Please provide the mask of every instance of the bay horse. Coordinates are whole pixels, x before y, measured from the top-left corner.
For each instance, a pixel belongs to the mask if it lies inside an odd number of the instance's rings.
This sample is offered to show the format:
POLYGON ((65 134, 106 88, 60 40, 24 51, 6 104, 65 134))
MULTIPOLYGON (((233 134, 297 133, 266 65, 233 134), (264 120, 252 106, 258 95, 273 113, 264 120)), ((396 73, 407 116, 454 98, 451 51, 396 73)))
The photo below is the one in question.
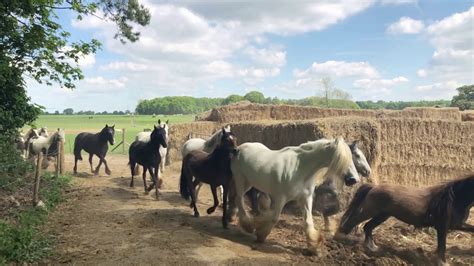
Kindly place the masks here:
POLYGON ((245 143, 239 146, 237 155, 231 159, 231 169, 235 186, 235 198, 238 208, 239 225, 246 231, 252 234, 255 230, 258 242, 263 242, 279 219, 282 210, 287 201, 296 200, 302 205, 308 247, 310 252, 317 253, 319 245, 324 241, 314 227, 312 215, 313 193, 318 182, 329 179, 334 181, 337 189, 341 189, 344 183, 349 185, 360 181, 357 171, 346 181, 344 177, 353 163, 350 149, 341 136, 335 140, 323 139, 312 141, 296 146, 285 147, 279 150, 271 150, 261 143, 245 143), (249 216, 244 206, 244 195, 252 186, 270 196, 272 202, 270 210, 253 217, 249 216))
MULTIPOLYGON (((159 147, 159 151, 161 159, 160 164, 158 175, 158 179, 161 180, 160 173, 164 173, 166 162, 167 152, 168 148, 160 145, 159 147)), ((151 131, 145 131, 137 133, 135 140, 143 142, 148 142, 150 141, 151 131)), ((164 128, 165 132, 165 140, 168 145, 169 137, 169 119, 165 122, 161 122, 161 119, 158 120, 158 125, 163 128, 164 128)), ((161 187, 159 183, 160 189, 161 187)), ((143 170, 146 171, 146 169, 143 170)))
MULTIPOLYGON (((223 131, 218 129, 213 135, 206 140, 199 138, 192 138, 185 142, 181 150, 182 158, 183 158, 189 153, 194 150, 203 151, 207 153, 211 153, 219 143, 222 137, 223 131)), ((202 185, 202 183, 198 183, 196 191, 196 196, 195 200, 197 201, 198 196, 202 185)), ((231 132, 230 124, 224 127, 226 132, 231 132)), ((219 186, 219 191, 221 199, 223 194, 222 187, 219 186)))
POLYGON ((142 174, 145 193, 148 194, 154 186, 155 188, 155 195, 157 200, 159 197, 159 183, 160 181, 158 176, 160 161, 161 163, 161 156, 159 150, 160 146, 167 148, 166 138, 166 134, 165 129, 160 126, 156 127, 154 124, 154 129, 150 135, 150 141, 146 142, 139 141, 135 140, 130 146, 129 151, 129 163, 131 171, 131 180, 130 187, 134 187, 134 177, 136 164, 142 165, 144 169, 142 174), (147 169, 154 183, 147 188, 146 181, 146 169, 147 169))
POLYGON ((377 186, 365 184, 358 189, 342 218, 338 231, 340 237, 350 233, 355 226, 370 219, 364 226, 365 238, 364 244, 370 251, 377 251, 379 247, 374 243, 372 232, 375 228, 393 216, 399 220, 416 227, 434 227, 437 233, 437 264, 445 264, 446 238, 448 230, 458 230, 470 232, 474 232, 474 226, 466 224, 470 209, 474 203, 474 173, 466 177, 450 181, 442 184, 421 188, 387 184, 377 186))
POLYGON ((105 167, 105 171, 107 175, 112 174, 107 164, 105 157, 107 153, 108 149, 108 143, 113 146, 115 142, 114 136, 115 132, 114 125, 109 127, 106 123, 104 128, 99 132, 94 134, 94 133, 83 132, 78 134, 75 139, 74 144, 74 157, 75 161, 73 170, 74 174, 77 174, 77 161, 80 160, 82 161, 81 151, 83 150, 89 153, 89 159, 90 169, 93 174, 98 175, 100 167, 104 162, 105 167), (94 154, 99 158, 99 163, 94 171, 92 161, 94 154))
POLYGON ((201 182, 209 184, 213 195, 214 205, 206 210, 208 214, 213 213, 219 204, 216 189, 219 185, 223 187, 223 210, 222 223, 224 228, 227 228, 228 223, 227 219, 227 198, 229 186, 232 179, 232 174, 230 168, 230 160, 237 152, 236 138, 232 132, 228 132, 223 127, 219 143, 211 153, 195 150, 190 152, 183 158, 180 181, 180 193, 183 198, 187 200, 191 197, 191 206, 194 210, 194 216, 199 218, 199 212, 196 206, 196 192, 195 187, 201 182))

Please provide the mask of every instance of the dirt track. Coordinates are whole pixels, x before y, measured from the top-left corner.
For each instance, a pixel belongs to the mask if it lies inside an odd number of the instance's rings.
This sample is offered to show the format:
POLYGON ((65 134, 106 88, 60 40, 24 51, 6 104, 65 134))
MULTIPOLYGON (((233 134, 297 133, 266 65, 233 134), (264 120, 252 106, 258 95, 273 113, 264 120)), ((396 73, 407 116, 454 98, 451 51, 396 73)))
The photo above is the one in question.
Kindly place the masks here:
MULTIPOLYGON (((346 246, 331 240, 327 240, 328 255, 323 258, 307 255, 302 220, 298 213, 284 213, 265 244, 258 245, 254 243, 254 236, 242 233, 235 224, 224 230, 220 223, 221 209, 208 216, 205 211, 211 204, 209 189, 204 188, 201 193, 199 206, 202 218, 194 218, 188 203, 181 198, 178 191, 178 164, 171 165, 164 173, 164 188, 160 202, 156 201, 152 194, 144 196, 141 178, 135 178, 135 188, 129 188, 130 174, 126 165, 127 157, 118 155, 109 155, 108 160, 112 172, 112 176, 105 176, 101 168, 101 176, 90 175, 87 161, 82 161, 78 167, 79 176, 74 178, 74 184, 67 194, 67 202, 61 205, 51 217, 46 229, 56 237, 57 243, 55 254, 45 263, 104 264, 243 264, 307 264, 311 263, 326 264, 373 264, 384 265, 409 264, 428 264, 435 247, 435 232, 428 230, 420 231, 391 219, 374 232, 376 240, 383 250, 378 254, 367 254, 360 245, 346 246)), ((474 265, 474 249, 472 235, 454 232, 449 235, 448 244, 448 257, 451 263, 474 265)), ((72 169, 72 156, 66 156, 67 171, 72 169)), ((321 218, 315 215, 316 226, 322 226, 321 218)), ((474 218, 471 211, 470 223, 474 223, 474 218)))

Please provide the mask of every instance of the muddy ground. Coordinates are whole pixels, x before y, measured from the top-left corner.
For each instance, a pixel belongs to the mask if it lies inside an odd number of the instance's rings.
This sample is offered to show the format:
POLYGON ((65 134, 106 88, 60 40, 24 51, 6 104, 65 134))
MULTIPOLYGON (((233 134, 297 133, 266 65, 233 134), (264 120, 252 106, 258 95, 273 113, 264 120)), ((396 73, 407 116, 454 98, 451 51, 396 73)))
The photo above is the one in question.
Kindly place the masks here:
MULTIPOLYGON (((382 250, 374 254, 367 251, 360 245, 344 245, 327 237, 327 255, 323 257, 312 256, 307 253, 302 219, 298 211, 290 210, 284 213, 264 244, 256 244, 254 236, 243 233, 235 223, 228 229, 223 229, 221 225, 221 208, 211 215, 207 215, 205 211, 212 204, 209 189, 204 187, 200 196, 199 206, 201 214, 201 218, 194 218, 187 202, 181 198, 178 191, 179 171, 180 164, 174 164, 166 168, 164 175, 164 187, 160 201, 156 201, 153 195, 144 195, 141 177, 135 179, 135 188, 129 188, 130 177, 126 156, 116 155, 109 155, 108 160, 112 172, 112 176, 106 176, 102 168, 100 176, 94 176, 90 173, 87 161, 80 162, 78 169, 79 173, 74 179, 73 185, 66 193, 66 201, 51 216, 45 229, 54 236, 56 243, 55 254, 44 263, 105 264, 249 264, 255 265, 296 264, 360 264, 381 265, 430 264, 436 245, 435 232, 431 230, 416 230, 392 218, 373 232, 377 242, 382 250)), ((472 234, 453 232, 449 234, 447 255, 451 264, 474 265, 474 250, 472 234)), ((66 158, 67 170, 72 170, 72 158, 69 154, 66 158)), ((321 217, 315 215, 314 220, 317 227, 323 226, 321 217)), ((474 223, 474 215, 470 215, 470 223, 474 223)))

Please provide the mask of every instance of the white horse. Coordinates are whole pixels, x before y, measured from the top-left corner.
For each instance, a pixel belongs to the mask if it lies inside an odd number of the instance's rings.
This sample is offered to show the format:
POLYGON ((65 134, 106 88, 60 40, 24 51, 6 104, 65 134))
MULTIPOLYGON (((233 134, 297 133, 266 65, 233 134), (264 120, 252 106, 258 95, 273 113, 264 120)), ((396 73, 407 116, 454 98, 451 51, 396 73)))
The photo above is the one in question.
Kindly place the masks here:
POLYGON ((66 140, 65 139, 65 134, 63 129, 59 129, 56 131, 51 135, 47 137, 41 136, 31 139, 28 148, 29 152, 29 156, 28 158, 32 159, 33 157, 41 152, 43 152, 46 156, 48 153, 48 151, 53 142, 62 141, 66 140))
MULTIPOLYGON (((165 170, 167 152, 168 148, 165 148, 160 145, 159 149, 160 157, 161 155, 161 160, 159 168, 160 170, 158 173, 158 177, 160 177, 160 173, 164 173, 164 168, 165 170)), ((150 141, 151 131, 147 132, 139 132, 136 136, 135 140, 143 142, 148 142, 150 141)), ((161 122, 161 118, 158 121, 159 126, 165 130, 165 140, 168 145, 169 135, 169 125, 168 127, 169 119, 165 122, 161 122)), ((161 180, 160 178, 158 179, 161 180)))
MULTIPOLYGON (((189 153, 194 150, 203 151, 207 153, 212 153, 217 145, 222 138, 223 130, 217 130, 211 137, 206 140, 199 138, 192 138, 185 142, 181 150, 182 158, 183 158, 189 153)), ((204 183, 198 183, 195 193, 196 196, 195 199, 197 203, 198 195, 203 184, 204 183)), ((222 185, 218 187, 219 197, 223 203, 223 190, 222 185)), ((230 124, 224 127, 224 132, 231 132, 230 124)))
MULTIPOLYGON (((296 200, 302 205, 308 246, 311 252, 316 253, 320 244, 323 240, 315 229, 312 216, 313 194, 316 184, 331 178, 339 191, 346 180, 346 174, 350 167, 356 168, 353 164, 351 150, 341 136, 335 140, 322 139, 305 143, 298 146, 286 147, 280 150, 271 150, 261 143, 245 143, 239 146, 237 155, 231 159, 231 168, 235 185, 235 198, 238 208, 239 223, 244 230, 250 233, 256 232, 258 242, 263 242, 277 222, 283 208, 288 201, 296 200), (269 210, 256 217, 250 217, 244 206, 244 195, 252 186, 270 196, 272 205, 269 210)), ((354 183, 360 181, 356 170, 350 178, 349 183, 354 183)))
POLYGON ((32 139, 34 139, 40 137, 38 136, 49 137, 49 134, 46 127, 43 127, 38 130, 38 129, 31 128, 25 133, 24 137, 24 141, 25 151, 24 158, 29 158, 29 147, 32 139))

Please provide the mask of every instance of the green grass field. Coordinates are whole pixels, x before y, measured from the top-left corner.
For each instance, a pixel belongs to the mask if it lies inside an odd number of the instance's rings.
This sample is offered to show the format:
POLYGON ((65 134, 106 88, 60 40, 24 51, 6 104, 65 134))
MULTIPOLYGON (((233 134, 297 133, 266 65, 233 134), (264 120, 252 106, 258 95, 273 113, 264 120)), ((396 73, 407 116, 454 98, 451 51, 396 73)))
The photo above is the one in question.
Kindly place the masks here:
MULTIPOLYGON (((65 128, 66 134, 65 153, 72 153, 74 139, 77 134, 81 132, 98 132, 107 124, 110 126, 115 124, 115 129, 125 129, 125 141, 129 143, 133 142, 136 134, 146 128, 152 128, 153 124, 157 124, 158 119, 165 121, 169 118, 170 127, 175 123, 181 123, 194 121, 194 115, 181 115, 157 116, 154 118, 150 115, 141 115, 132 117, 127 115, 94 115, 92 119, 89 119, 89 115, 41 115, 35 122, 36 127, 47 127, 50 133, 58 128, 65 128)), ((115 132, 116 146, 122 139, 121 132, 115 132)), ((113 153, 122 153, 122 147, 118 147, 113 153)), ((108 148, 110 152, 115 146, 112 146, 108 148)), ((26 126, 23 130, 25 131, 30 128, 26 126)), ((128 151, 128 145, 124 150, 128 151)))

